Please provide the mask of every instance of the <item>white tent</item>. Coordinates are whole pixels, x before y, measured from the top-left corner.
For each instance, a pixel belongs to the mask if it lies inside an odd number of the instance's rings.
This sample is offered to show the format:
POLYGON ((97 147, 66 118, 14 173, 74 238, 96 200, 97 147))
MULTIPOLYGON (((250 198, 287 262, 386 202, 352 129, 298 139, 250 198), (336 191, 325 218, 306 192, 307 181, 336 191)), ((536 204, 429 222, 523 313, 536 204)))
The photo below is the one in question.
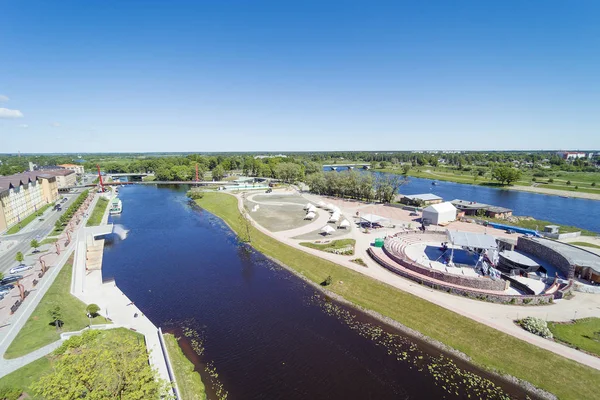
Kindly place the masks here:
POLYGON ((470 232, 455 231, 447 230, 447 236, 449 241, 454 245, 463 247, 467 247, 477 249, 495 250, 498 248, 497 243, 495 237, 490 235, 470 232))
POLYGON ((329 222, 337 222, 339 220, 340 216, 340 214, 338 214, 334 213, 329 219, 329 222))
POLYGON ((331 203, 327 203, 325 206, 325 208, 329 210, 333 210, 335 207, 336 206, 331 203))
POLYGON ((312 207, 314 206, 310 203, 307 203, 304 208, 306 210, 311 208, 312 207))
POLYGON ((348 228, 350 226, 350 222, 347 220, 345 219, 340 223, 339 228, 348 228))
POLYGON ((423 209, 422 215, 422 219, 427 221, 431 224, 435 225, 447 223, 455 220, 457 211, 453 204, 450 202, 442 202, 444 203, 434 204, 429 206, 423 209))
POLYGON ((334 206, 332 210, 335 213, 341 213, 341 209, 339 207, 335 206, 334 206))
POLYGON ((311 204, 309 208, 308 206, 307 212, 316 212, 317 208, 313 205, 311 204))
POLYGON ((387 220, 387 218, 378 215, 372 214, 365 214, 360 216, 361 223, 362 222, 364 222, 369 224, 370 225, 381 222, 387 220))
POLYGON ((308 212, 305 217, 304 219, 306 219, 310 220, 314 219, 316 215, 315 212, 308 212))
POLYGON ((323 201, 319 201, 317 204, 317 206, 321 208, 325 208, 326 206, 326 205, 323 201))
POLYGON ((326 225, 320 230, 326 234, 330 234, 336 230, 332 227, 328 225, 326 225))

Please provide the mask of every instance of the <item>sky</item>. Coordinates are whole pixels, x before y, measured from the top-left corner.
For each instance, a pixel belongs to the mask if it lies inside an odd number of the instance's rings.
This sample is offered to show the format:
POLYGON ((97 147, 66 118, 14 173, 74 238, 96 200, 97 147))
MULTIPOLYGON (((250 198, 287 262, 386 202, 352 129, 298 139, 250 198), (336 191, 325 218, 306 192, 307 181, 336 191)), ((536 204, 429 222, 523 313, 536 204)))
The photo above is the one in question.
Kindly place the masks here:
POLYGON ((4 0, 0 6, 0 153, 63 152, 232 151, 441 150, 481 150, 600 149, 600 1, 558 1, 311 1, 150 1, 54 1, 4 0))

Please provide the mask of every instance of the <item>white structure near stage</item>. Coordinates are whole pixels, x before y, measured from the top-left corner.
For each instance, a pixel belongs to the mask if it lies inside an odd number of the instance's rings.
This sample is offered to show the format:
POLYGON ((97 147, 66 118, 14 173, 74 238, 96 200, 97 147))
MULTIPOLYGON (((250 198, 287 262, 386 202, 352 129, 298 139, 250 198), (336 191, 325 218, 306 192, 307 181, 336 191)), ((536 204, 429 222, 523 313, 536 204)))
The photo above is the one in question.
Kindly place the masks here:
POLYGON ((449 202, 444 202, 437 204, 433 204, 423 209, 422 218, 423 222, 435 225, 445 224, 455 220, 457 212, 456 208, 449 202))

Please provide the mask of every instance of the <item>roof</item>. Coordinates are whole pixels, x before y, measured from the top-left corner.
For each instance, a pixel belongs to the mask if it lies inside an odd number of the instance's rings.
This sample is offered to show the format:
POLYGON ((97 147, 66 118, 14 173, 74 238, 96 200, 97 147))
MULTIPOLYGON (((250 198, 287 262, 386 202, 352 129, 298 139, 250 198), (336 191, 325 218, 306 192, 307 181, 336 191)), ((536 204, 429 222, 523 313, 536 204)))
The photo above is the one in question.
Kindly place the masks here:
POLYGON ((365 214, 360 216, 360 219, 366 221, 370 223, 375 223, 380 221, 387 220, 387 218, 378 215, 372 214, 365 214))
POLYGON ((536 241, 556 251, 568 259, 570 263, 578 266, 591 268, 598 273, 600 273, 600 256, 592 252, 561 242, 554 240, 543 238, 521 238, 520 236, 519 240, 531 240, 536 241))
POLYGON ((499 206, 490 206, 486 209, 489 211, 496 213, 503 213, 512 212, 513 210, 511 209, 499 206))
POLYGON ((449 212, 456 212, 456 208, 454 206, 451 202, 444 202, 442 203, 434 204, 427 207, 423 209, 423 212, 434 212, 438 213, 449 212))
POLYGON ((59 164, 58 166, 67 168, 68 167, 80 167, 80 166, 73 164, 59 164))
POLYGON ((455 231, 447 230, 447 236, 449 241, 454 245, 479 249, 497 249, 496 239, 491 235, 469 232, 455 231))
POLYGON ((65 176, 70 175, 76 173, 72 170, 68 169, 58 169, 56 170, 44 170, 44 174, 55 176, 65 176))
POLYGON ((462 200, 459 199, 455 199, 450 202, 457 208, 460 209, 486 209, 491 206, 487 205, 489 204, 480 203, 472 201, 462 200))
POLYGON ((22 184, 24 185, 37 180, 39 178, 51 179, 55 177, 49 175, 45 172, 31 171, 27 171, 22 173, 5 176, 0 176, 0 193, 8 190, 12 187, 18 187, 22 184))
POLYGON ((426 193, 422 194, 406 195, 403 196, 412 200, 432 201, 433 200, 442 200, 442 197, 440 197, 431 193, 426 193))

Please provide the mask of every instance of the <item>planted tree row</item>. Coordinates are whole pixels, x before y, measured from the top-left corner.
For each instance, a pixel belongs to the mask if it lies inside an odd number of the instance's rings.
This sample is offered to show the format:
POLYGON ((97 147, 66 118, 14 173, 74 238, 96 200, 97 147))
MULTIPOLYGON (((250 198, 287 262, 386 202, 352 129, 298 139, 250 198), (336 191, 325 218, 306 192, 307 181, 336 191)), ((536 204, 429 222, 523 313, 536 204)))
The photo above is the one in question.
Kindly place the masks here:
POLYGON ((64 227, 77 211, 80 207, 85 201, 90 191, 86 190, 79 195, 73 203, 61 216, 56 222, 55 225, 56 230, 62 230, 64 227))
POLYGON ((406 178, 398 175, 390 174, 382 174, 360 173, 353 170, 342 172, 318 172, 307 176, 305 181, 309 187, 311 192, 315 194, 349 198, 368 201, 376 200, 386 203, 392 202, 400 187, 406 182, 406 178))

